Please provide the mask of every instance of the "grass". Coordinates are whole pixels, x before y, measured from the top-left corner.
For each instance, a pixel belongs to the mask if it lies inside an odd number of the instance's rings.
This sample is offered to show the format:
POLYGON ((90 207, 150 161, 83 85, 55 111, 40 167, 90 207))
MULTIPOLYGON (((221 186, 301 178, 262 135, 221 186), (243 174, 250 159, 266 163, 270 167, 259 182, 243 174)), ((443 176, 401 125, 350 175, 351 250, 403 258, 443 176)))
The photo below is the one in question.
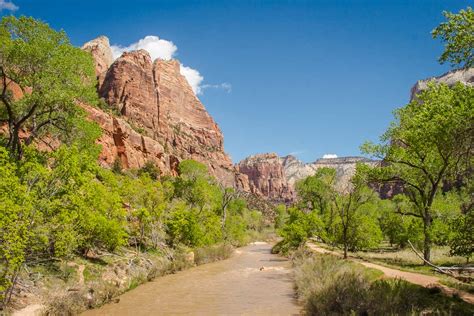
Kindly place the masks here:
MULTIPOLYGON (((435 271, 431 267, 424 265, 422 260, 409 248, 399 249, 384 244, 381 248, 365 251, 349 252, 349 255, 386 266, 399 269, 405 271, 422 273, 423 274, 440 276, 440 274, 435 271)), ((432 263, 438 266, 448 266, 465 265, 465 258, 456 256, 449 256, 449 247, 432 247, 431 258, 432 263)), ((330 246, 325 244, 317 243, 320 246, 342 254, 342 250, 330 246)))
MULTIPOLYGON (((399 249, 388 247, 385 247, 374 250, 365 252, 359 251, 351 254, 355 256, 372 261, 376 261, 400 267, 422 271, 431 271, 431 268, 424 266, 422 260, 409 248, 399 249)), ((465 257, 449 256, 449 247, 433 247, 431 254, 431 260, 433 264, 440 266, 448 266, 461 265, 465 264, 465 257)))
POLYGON ((457 298, 451 298, 444 295, 436 288, 428 289, 397 279, 386 280, 380 278, 380 271, 366 268, 359 264, 338 258, 332 255, 312 254, 299 250, 294 256, 296 290, 305 307, 306 314, 311 315, 410 315, 414 314, 433 315, 472 315, 474 311, 474 306, 466 303, 457 298))

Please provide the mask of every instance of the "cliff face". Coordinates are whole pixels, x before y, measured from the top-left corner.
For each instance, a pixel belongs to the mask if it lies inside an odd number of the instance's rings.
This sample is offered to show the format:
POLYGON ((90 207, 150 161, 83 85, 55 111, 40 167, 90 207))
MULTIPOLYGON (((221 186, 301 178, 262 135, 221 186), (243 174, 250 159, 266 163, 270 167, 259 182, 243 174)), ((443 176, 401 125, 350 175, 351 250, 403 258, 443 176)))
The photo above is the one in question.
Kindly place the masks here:
POLYGON ((354 175, 357 163, 361 162, 372 165, 378 164, 378 162, 361 157, 346 157, 326 159, 320 159, 312 163, 304 163, 293 156, 278 157, 276 154, 262 154, 249 157, 240 162, 237 169, 249 179, 251 192, 275 201, 288 202, 293 201, 296 196, 295 191, 295 186, 296 182, 310 176, 315 174, 317 170, 324 167, 333 168, 336 170, 336 190, 343 191, 348 188, 350 179, 354 175))
POLYGON ((263 154, 251 156, 238 163, 236 169, 242 174, 246 175, 248 178, 250 192, 258 196, 267 198, 274 201, 285 202, 291 201, 294 197, 293 187, 288 183, 281 160, 275 153, 269 153, 267 154, 263 154))
POLYGON ((327 158, 319 159, 311 163, 304 163, 292 156, 285 156, 282 160, 286 176, 289 182, 294 185, 298 181, 315 174, 318 169, 326 167, 327 168, 332 168, 336 170, 336 177, 335 186, 336 190, 343 192, 349 188, 350 181, 355 173, 357 163, 362 163, 374 166, 380 162, 361 157, 349 157, 327 158))
POLYGON ((168 61, 160 60, 152 61, 148 52, 142 50, 125 53, 112 63, 109 59, 112 55, 107 38, 101 37, 85 44, 83 48, 91 53, 95 61, 97 74, 99 81, 98 91, 100 96, 114 115, 93 107, 85 106, 91 119, 97 122, 102 128, 104 132, 99 142, 103 147, 101 162, 109 166, 119 159, 123 168, 138 168, 151 161, 158 165, 165 174, 175 175, 180 161, 186 159, 194 159, 207 165, 211 173, 226 185, 235 185, 235 171, 229 156, 224 152, 222 132, 193 92, 186 79, 181 75, 179 62, 175 60, 168 61))
POLYGON ((469 68, 467 69, 454 70, 446 73, 440 76, 417 81, 417 82, 411 89, 410 100, 412 100, 417 94, 423 90, 427 89, 429 82, 442 83, 449 85, 447 86, 452 86, 459 82, 465 85, 474 86, 474 68, 469 68))

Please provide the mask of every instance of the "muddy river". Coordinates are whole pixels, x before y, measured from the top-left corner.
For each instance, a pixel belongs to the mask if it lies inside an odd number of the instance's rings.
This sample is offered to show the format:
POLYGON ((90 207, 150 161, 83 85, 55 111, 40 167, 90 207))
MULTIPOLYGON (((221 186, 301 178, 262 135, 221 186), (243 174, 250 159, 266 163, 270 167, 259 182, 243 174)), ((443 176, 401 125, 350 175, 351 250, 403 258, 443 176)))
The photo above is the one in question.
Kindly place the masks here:
POLYGON ((82 315, 183 315, 187 314, 198 315, 298 315, 300 309, 294 295, 292 275, 290 262, 286 259, 270 253, 271 245, 267 243, 259 242, 236 250, 233 256, 229 259, 196 267, 174 274, 165 276, 140 286, 120 296, 120 303, 112 303, 95 310, 88 311, 82 315))

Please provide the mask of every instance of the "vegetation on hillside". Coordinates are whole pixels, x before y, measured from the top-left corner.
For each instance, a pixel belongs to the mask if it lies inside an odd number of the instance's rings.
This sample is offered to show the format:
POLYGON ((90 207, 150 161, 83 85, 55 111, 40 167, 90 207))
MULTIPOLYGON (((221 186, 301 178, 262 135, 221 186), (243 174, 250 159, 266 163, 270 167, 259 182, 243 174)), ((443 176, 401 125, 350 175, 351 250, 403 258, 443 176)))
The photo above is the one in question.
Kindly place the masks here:
POLYGON ((116 252, 124 247, 131 248, 138 255, 142 252, 162 252, 168 249, 196 249, 196 261, 202 263, 229 253, 229 245, 242 245, 249 241, 250 234, 261 231, 264 225, 263 216, 259 211, 248 209, 245 200, 238 197, 232 189, 223 188, 208 173, 207 166, 192 160, 183 160, 179 166, 179 176, 172 178, 161 176, 159 170, 149 162, 140 170, 121 170, 119 163, 110 170, 100 167, 97 159, 101 149, 94 141, 101 135, 99 127, 87 120, 78 104, 86 101, 93 105, 97 100, 92 57, 71 45, 64 32, 56 32, 47 25, 31 18, 4 17, 0 25, 0 74, 3 84, 0 99, 0 123, 7 128, 7 133, 1 134, 0 165, 0 309, 5 307, 10 299, 21 272, 38 264, 48 262, 65 262, 77 257, 93 259, 116 252), (40 151, 36 145, 55 140, 62 141, 47 151, 40 151), (11 90, 18 86, 24 96, 15 97, 11 90), (212 246, 224 243, 228 246, 212 246))

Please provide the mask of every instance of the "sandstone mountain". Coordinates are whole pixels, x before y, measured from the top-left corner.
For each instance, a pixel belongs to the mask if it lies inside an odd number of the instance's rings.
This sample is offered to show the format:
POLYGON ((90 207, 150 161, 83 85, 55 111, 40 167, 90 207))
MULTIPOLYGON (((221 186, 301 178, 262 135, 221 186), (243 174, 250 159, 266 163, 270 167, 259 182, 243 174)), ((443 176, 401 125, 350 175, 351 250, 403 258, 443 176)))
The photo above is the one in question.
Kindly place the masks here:
POLYGON ((349 181, 355 172, 356 164, 360 162, 372 165, 376 165, 379 161, 375 161, 361 157, 347 157, 324 159, 319 159, 311 163, 304 163, 293 156, 280 157, 274 153, 267 153, 248 157, 237 164, 237 168, 240 173, 247 175, 250 186, 250 191, 255 194, 279 202, 292 202, 295 198, 295 185, 297 181, 315 174, 318 169, 323 167, 334 168, 336 171, 336 189, 342 191, 348 188, 349 181))
MULTIPOLYGON (((226 185, 234 185, 236 174, 230 158, 224 151, 222 132, 192 90, 186 79, 180 72, 180 63, 176 60, 152 60, 148 52, 142 50, 125 53, 114 62, 108 38, 102 36, 83 45, 83 49, 90 52, 94 58, 99 85, 98 92, 103 101, 103 109, 85 106, 91 119, 97 122, 103 130, 103 135, 98 142, 102 145, 101 164, 110 166, 118 160, 124 168, 140 168, 149 160, 159 166, 163 173, 172 175, 176 174, 179 162, 184 159, 194 159, 207 165, 211 173, 226 185)), ((246 177, 240 177, 239 181, 245 186, 246 177)))

